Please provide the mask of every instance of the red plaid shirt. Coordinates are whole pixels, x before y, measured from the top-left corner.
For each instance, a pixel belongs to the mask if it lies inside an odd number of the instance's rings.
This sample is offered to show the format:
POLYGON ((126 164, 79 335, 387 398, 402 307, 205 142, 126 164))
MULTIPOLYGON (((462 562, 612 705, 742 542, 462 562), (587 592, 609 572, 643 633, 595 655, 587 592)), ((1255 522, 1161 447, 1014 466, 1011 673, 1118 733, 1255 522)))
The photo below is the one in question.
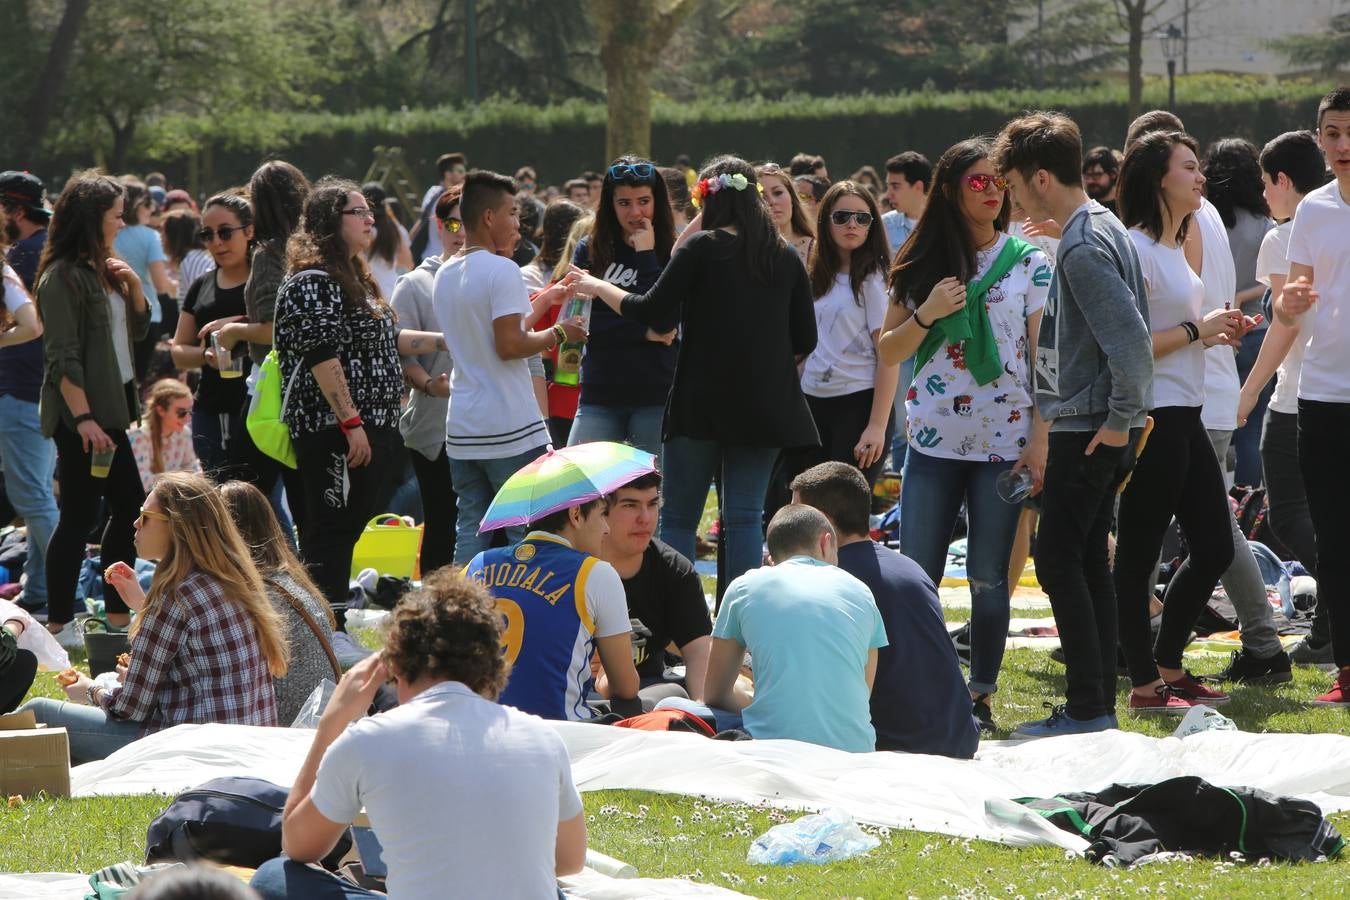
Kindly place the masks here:
POLYGON ((180 724, 225 723, 272 726, 278 725, 273 683, 252 622, 242 606, 228 599, 221 584, 206 574, 193 572, 151 613, 145 615, 130 647, 131 663, 123 685, 99 694, 99 703, 111 716, 142 723, 146 734, 180 724))

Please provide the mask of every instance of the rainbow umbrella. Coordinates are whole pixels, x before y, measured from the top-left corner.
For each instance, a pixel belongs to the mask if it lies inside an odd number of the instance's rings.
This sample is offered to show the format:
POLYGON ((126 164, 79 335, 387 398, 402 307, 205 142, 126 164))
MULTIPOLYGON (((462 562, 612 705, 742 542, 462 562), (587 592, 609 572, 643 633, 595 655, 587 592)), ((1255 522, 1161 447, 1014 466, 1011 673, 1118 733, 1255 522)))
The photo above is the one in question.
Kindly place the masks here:
POLYGON ((654 455, 628 445, 604 441, 580 444, 550 451, 520 469, 509 478, 495 496, 480 525, 479 533, 500 528, 528 524, 550 514, 603 496, 656 469, 654 455))

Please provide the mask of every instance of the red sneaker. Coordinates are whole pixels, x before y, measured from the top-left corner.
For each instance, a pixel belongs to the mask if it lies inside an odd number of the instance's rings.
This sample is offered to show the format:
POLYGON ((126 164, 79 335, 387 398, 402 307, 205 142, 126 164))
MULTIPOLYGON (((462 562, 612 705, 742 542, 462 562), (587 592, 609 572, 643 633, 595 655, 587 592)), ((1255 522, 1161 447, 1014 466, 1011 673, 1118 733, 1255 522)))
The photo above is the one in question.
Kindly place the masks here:
POLYGON ((1194 705, 1201 705, 1197 702, 1184 698, 1165 683, 1157 687, 1153 696, 1143 696, 1131 690, 1127 707, 1131 713, 1155 713, 1183 715, 1194 705))
POLYGON ((1318 697, 1311 702, 1315 705, 1328 706, 1336 706, 1350 708, 1350 667, 1340 668, 1337 678, 1330 691, 1318 697))
POLYGON ((1209 688, 1193 676, 1189 670, 1184 670, 1183 678, 1165 682, 1178 696, 1195 704, 1214 706, 1228 702, 1231 698, 1226 693, 1209 688))

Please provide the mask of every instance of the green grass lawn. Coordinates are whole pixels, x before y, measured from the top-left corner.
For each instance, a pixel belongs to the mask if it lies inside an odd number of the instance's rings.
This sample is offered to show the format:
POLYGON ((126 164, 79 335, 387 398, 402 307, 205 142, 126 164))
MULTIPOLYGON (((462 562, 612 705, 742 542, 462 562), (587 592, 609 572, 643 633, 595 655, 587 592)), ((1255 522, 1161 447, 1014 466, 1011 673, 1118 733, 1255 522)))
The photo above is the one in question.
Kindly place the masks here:
MULTIPOLYGON (((1202 860, 1151 865, 1129 873, 1103 869, 1072 858, 1055 848, 1015 848, 921 832, 869 828, 883 844, 865 857, 826 866, 756 867, 744 861, 753 838, 792 814, 688 797, 633 791, 603 791, 583 794, 592 848, 633 864, 644 877, 690 877, 761 897, 806 898, 831 897, 1075 897, 1161 895, 1229 898, 1346 896, 1350 868, 1345 859, 1317 865, 1238 865, 1230 861, 1202 860)), ((36 798, 4 810, 0 822, 0 871, 90 871, 108 864, 143 857, 145 829, 170 801, 163 796, 56 799, 36 798)), ((1306 702, 1329 681, 1325 673, 1297 667, 1294 683, 1270 688, 1237 688, 1223 711, 1245 731, 1324 732, 1350 734, 1350 716, 1341 710, 1311 707, 1306 702)), ((1043 715, 1042 702, 1058 702, 1063 688, 1062 668, 1041 651, 1013 650, 1006 655, 1000 692, 994 696, 995 721, 1004 729, 1043 715)), ((1176 720, 1121 716, 1124 728, 1156 736, 1169 734, 1176 720)), ((31 696, 62 696, 51 672, 39 675, 31 696)), ((1223 658, 1191 654, 1186 665, 1201 672, 1220 668, 1223 658)), ((1350 834, 1350 813, 1331 817, 1342 833, 1350 834)), ((358 634, 374 645, 374 632, 358 634)))

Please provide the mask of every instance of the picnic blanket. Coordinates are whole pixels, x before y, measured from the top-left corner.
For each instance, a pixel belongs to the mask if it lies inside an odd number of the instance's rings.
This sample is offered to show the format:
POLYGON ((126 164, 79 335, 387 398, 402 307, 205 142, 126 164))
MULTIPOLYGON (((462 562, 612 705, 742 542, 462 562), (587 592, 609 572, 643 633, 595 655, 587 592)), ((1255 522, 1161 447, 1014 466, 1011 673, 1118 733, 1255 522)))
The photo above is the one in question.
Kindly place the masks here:
MULTIPOLYGON (((1101 789, 1115 782, 1150 783, 1179 775, 1195 775, 1222 786, 1242 785, 1311 800, 1326 813, 1350 810, 1350 737, 1330 734, 1251 734, 1235 731, 1209 731, 1178 740, 1117 731, 1030 741, 983 741, 974 761, 901 753, 853 754, 801 742, 781 740, 726 742, 680 732, 645 732, 580 723, 554 722, 572 760, 573 777, 580 790, 641 789, 798 810, 841 806, 860 822, 988 840, 1013 845, 1053 845, 1080 852, 1087 844, 1011 802, 1011 798, 1101 789)), ((291 785, 313 737, 309 731, 234 725, 181 725, 139 740, 102 761, 78 766, 71 772, 74 796, 158 793, 173 794, 223 774, 255 776, 291 785)))

